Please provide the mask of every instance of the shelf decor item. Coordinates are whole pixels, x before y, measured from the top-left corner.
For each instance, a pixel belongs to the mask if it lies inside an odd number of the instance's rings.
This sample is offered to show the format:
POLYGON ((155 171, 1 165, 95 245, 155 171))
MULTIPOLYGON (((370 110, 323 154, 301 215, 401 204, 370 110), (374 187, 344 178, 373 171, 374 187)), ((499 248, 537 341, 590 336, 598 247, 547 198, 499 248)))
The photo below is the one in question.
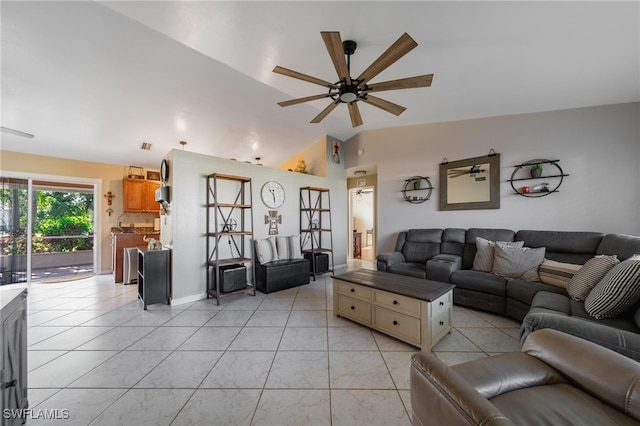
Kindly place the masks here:
POLYGON ((557 192, 564 180, 568 176, 558 164, 560 160, 537 159, 533 159, 517 165, 513 166, 515 168, 510 179, 507 180, 511 185, 516 194, 526 197, 535 198, 545 196, 557 192), (531 185, 516 187, 516 182, 523 181, 534 181, 531 185), (541 175, 542 169, 545 164, 549 166, 545 175, 541 175), (540 182, 541 177, 549 181, 540 182), (534 176, 534 170, 541 173, 534 176), (529 175, 525 174, 528 169, 529 175))
POLYGON ((532 178, 539 178, 542 176, 543 166, 542 164, 538 163, 536 163, 531 167, 530 172, 532 178))

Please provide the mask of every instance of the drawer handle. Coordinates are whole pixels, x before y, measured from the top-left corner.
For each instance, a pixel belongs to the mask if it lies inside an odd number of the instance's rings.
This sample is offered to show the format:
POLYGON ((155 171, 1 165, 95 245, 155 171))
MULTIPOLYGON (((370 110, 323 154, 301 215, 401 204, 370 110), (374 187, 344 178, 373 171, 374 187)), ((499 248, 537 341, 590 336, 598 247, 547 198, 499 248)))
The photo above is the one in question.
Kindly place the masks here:
POLYGON ((444 322, 443 321, 439 321, 440 326, 443 326, 444 324, 444 322))
POLYGON ((392 304, 395 305, 399 304, 398 303, 397 300, 393 300, 392 304))
POLYGON ((392 324, 395 326, 396 325, 398 325, 398 321, 394 320, 392 324))
POLYGON ((440 306, 444 306, 444 302, 442 301, 440 301, 439 304, 440 306))
POLYGON ((356 289, 352 288, 350 290, 352 293, 356 291, 354 290, 356 289))
POLYGON ((355 306, 351 306, 350 308, 351 310, 355 310, 355 306))

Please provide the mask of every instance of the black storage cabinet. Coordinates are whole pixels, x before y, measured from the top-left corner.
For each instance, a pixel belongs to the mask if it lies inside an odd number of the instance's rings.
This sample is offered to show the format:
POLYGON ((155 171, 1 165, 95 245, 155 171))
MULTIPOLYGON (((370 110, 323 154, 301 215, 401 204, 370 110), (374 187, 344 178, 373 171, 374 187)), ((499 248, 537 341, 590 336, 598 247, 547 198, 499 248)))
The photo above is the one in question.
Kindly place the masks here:
MULTIPOLYGON (((321 273, 325 272, 329 270, 329 258, 328 254, 324 253, 313 253, 314 257, 315 255, 315 273, 321 273)), ((309 268, 312 273, 314 272, 313 270, 312 253, 307 253, 304 256, 309 262, 310 267, 309 268)))
MULTIPOLYGON (((224 265, 219 267, 220 283, 220 292, 225 293, 245 289, 247 286, 247 278, 246 267, 240 264, 234 264, 232 265, 224 265)), ((216 273, 215 275, 216 268, 210 268, 211 278, 211 282, 214 289, 217 281, 216 273)))

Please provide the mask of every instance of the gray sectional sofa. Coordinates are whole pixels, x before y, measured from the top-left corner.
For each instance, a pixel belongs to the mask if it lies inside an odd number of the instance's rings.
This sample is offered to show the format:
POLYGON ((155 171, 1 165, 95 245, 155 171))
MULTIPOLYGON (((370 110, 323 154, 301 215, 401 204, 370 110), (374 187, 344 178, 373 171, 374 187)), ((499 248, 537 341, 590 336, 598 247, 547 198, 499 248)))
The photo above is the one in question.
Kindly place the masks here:
POLYGON ((595 232, 577 232, 522 230, 472 228, 468 229, 448 228, 444 229, 414 229, 399 233, 394 252, 377 255, 377 270, 451 283, 456 286, 454 290, 454 304, 479 309, 506 316, 522 321, 522 342, 531 331, 542 328, 554 328, 595 342, 640 361, 640 309, 632 309, 623 317, 604 320, 593 319, 585 312, 583 303, 572 300, 563 288, 543 283, 506 278, 486 272, 472 270, 475 255, 477 237, 493 241, 524 241, 524 247, 546 247, 545 259, 568 263, 583 264, 596 255, 616 255, 622 261, 640 252, 640 237, 617 234, 606 234, 595 232))

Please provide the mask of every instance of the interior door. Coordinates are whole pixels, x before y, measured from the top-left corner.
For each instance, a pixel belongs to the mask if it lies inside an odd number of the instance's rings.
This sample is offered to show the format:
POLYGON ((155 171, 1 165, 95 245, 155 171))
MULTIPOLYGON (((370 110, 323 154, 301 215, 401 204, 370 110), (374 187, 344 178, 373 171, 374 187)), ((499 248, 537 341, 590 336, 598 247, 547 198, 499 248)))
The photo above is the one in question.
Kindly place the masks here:
MULTIPOLYGON (((26 326, 26 313, 25 304, 23 301, 7 318, 2 324, 3 335, 2 338, 2 349, 3 353, 2 362, 2 387, 3 411, 7 409, 12 410, 28 408, 27 397, 27 357, 26 326)), ((7 419, 3 417, 3 425, 17 425, 23 423, 21 418, 11 416, 7 419)))

